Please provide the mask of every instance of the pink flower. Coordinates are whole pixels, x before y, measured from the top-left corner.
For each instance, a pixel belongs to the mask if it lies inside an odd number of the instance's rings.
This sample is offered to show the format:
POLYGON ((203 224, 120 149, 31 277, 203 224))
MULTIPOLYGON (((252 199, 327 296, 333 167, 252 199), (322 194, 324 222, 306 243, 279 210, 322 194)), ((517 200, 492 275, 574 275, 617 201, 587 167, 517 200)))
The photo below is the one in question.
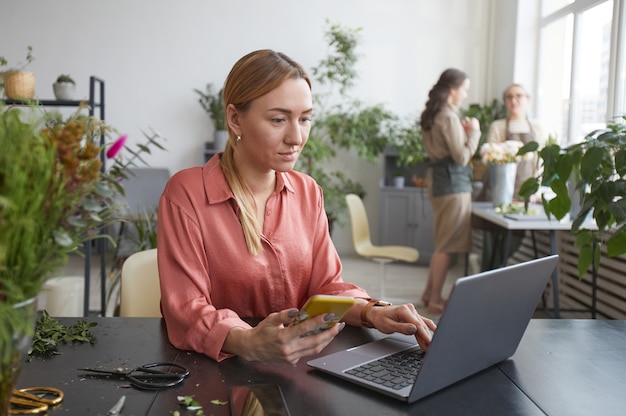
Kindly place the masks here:
POLYGON ((111 159, 116 157, 124 146, 127 139, 127 135, 122 135, 115 141, 111 147, 107 150, 106 155, 107 158, 111 159))

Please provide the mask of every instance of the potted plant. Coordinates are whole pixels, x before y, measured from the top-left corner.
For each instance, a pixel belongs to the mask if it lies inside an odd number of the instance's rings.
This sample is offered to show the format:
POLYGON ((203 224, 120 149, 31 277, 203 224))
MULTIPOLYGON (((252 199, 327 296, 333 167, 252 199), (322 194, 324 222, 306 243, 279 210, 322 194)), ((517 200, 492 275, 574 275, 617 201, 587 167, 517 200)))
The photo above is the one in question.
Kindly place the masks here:
POLYGON ((405 180, 404 174, 401 172, 396 172, 394 175, 394 186, 397 188, 404 188, 405 180))
MULTIPOLYGON (((34 60, 32 53, 32 46, 27 46, 27 53, 25 62, 21 63, 16 66, 0 71, 1 78, 0 83, 0 89, 4 89, 6 97, 10 99, 32 99, 35 94, 35 75, 31 72, 25 71, 26 66, 34 60)), ((8 61, 4 56, 0 56, 0 68, 4 67, 8 67, 8 61)))
POLYGON ((53 91, 55 96, 57 100, 72 100, 74 95, 75 89, 75 82, 70 75, 66 74, 62 74, 57 77, 56 81, 53 85, 53 91))
MULTIPOLYGON (((578 273, 581 278, 591 267, 597 271, 600 261, 600 246, 606 239, 606 250, 609 257, 618 256, 626 253, 626 179, 626 124, 626 116, 621 116, 621 123, 616 122, 610 123, 606 129, 596 130, 588 134, 582 142, 561 148, 558 144, 550 143, 538 152, 539 158, 543 165, 543 171, 538 177, 529 179, 522 184, 519 193, 528 202, 530 196, 538 191, 540 185, 550 187, 556 196, 549 200, 542 194, 542 203, 548 218, 552 216, 560 220, 575 210, 571 230, 576 236, 575 246, 580 250, 578 261, 578 273), (572 207, 572 199, 579 199, 579 207, 572 207), (595 223, 595 227, 589 227, 589 218, 595 223)), ((537 142, 530 142, 521 149, 519 154, 537 150, 538 146, 537 142)))
POLYGON ((327 165, 336 156, 339 149, 354 150, 363 160, 376 161, 397 132, 398 118, 381 104, 367 106, 358 100, 349 97, 348 92, 353 85, 357 77, 355 66, 358 61, 356 50, 358 45, 360 28, 354 29, 344 28, 332 23, 325 34, 331 53, 312 69, 312 75, 319 85, 329 86, 329 92, 314 95, 313 99, 316 110, 315 121, 307 142, 298 161, 297 169, 311 175, 323 188, 326 212, 331 230, 335 221, 341 221, 342 215, 346 208, 345 195, 352 192, 363 198, 365 194, 362 184, 349 179, 349 175, 339 170, 329 169, 327 165), (337 89, 342 96, 341 104, 329 104, 332 89, 337 89))
POLYGON ((394 141, 391 145, 391 147, 398 155, 397 165, 407 167, 415 166, 428 160, 428 156, 424 148, 423 143, 420 124, 411 121, 407 126, 400 127, 397 133, 394 137, 394 141))
POLYGON ((220 89, 217 93, 214 93, 213 86, 209 82, 204 91, 197 89, 193 89, 199 96, 198 102, 209 116, 213 123, 215 129, 214 134, 214 149, 223 150, 228 138, 226 126, 225 108, 222 94, 224 90, 220 89))

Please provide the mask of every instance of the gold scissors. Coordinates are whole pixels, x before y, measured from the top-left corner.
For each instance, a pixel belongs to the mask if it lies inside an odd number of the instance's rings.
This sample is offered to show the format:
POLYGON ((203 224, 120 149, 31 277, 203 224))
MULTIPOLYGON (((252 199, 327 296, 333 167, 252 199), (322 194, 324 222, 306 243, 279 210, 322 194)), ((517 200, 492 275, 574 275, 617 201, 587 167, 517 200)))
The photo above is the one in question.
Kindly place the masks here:
POLYGON ((50 407, 58 404, 62 402, 64 395, 62 391, 53 387, 29 387, 31 388, 16 389, 12 391, 12 395, 10 402, 9 414, 14 415, 35 414, 46 413, 50 407))

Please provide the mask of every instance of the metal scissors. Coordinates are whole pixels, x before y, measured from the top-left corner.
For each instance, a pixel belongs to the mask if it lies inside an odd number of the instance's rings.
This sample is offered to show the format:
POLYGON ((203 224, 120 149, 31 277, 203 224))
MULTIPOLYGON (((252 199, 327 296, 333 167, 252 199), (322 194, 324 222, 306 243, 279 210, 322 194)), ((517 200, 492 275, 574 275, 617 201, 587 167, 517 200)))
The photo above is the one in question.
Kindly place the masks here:
POLYGON ((128 380, 132 386, 140 389, 157 390, 168 388, 180 384, 189 374, 189 370, 183 365, 172 362, 156 362, 154 363, 148 363, 141 366, 130 369, 117 368, 112 370, 106 370, 90 368, 80 368, 79 371, 89 372, 92 377, 100 376, 109 377, 114 377, 128 380))
POLYGON ((12 415, 47 413, 50 407, 58 404, 62 402, 64 395, 62 391, 53 387, 31 387, 12 391, 12 396, 10 399, 10 407, 8 413, 12 415))

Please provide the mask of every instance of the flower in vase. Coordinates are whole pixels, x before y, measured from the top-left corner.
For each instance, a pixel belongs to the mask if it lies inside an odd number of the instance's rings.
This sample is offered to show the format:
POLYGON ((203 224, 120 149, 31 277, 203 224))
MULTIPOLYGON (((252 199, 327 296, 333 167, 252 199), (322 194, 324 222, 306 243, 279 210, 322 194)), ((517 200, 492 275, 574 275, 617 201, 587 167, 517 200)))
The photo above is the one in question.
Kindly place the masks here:
POLYGON ((483 144, 480 149, 480 154, 482 162, 486 164, 498 164, 517 163, 523 158, 517 155, 518 152, 523 145, 522 141, 512 140, 507 140, 503 142, 488 142, 483 144))

